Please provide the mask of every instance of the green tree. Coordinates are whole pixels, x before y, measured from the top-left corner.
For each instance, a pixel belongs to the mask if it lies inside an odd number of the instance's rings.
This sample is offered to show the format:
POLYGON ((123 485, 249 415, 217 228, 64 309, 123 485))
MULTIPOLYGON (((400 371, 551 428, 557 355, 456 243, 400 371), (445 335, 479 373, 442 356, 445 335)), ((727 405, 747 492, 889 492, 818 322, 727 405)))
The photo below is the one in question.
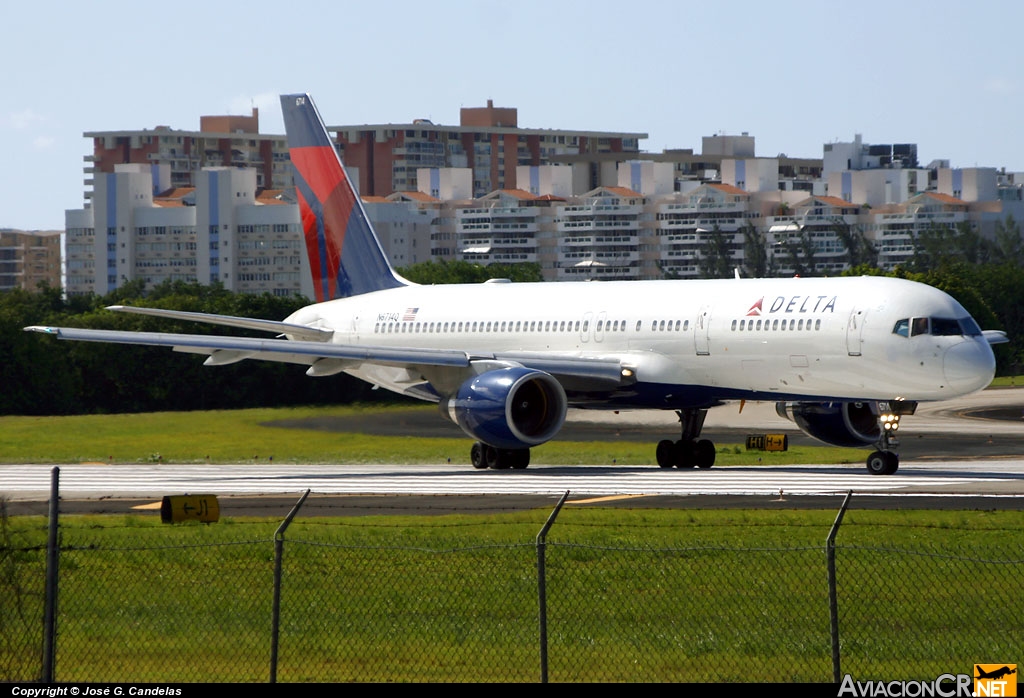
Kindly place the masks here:
POLYGON ((733 234, 723 232, 717 224, 710 233, 702 233, 703 241, 701 246, 700 267, 700 277, 705 279, 718 278, 728 278, 734 275, 735 266, 733 258, 732 244, 733 234))
POLYGON ((748 222, 742 227, 744 258, 744 272, 748 277, 757 278, 765 278, 769 272, 769 264, 766 238, 760 231, 748 222))
POLYGON ((485 266, 465 261, 453 261, 441 260, 418 263, 397 270, 400 275, 412 282, 425 285, 436 284, 462 284, 479 283, 496 278, 505 278, 515 282, 538 282, 543 280, 540 267, 537 263, 493 264, 485 266))

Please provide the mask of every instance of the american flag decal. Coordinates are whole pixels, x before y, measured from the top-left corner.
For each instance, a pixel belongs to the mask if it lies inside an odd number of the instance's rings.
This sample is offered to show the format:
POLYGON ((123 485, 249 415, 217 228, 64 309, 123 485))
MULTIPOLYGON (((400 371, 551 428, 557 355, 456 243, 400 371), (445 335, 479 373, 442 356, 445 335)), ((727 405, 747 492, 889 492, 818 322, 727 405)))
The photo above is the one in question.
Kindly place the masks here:
POLYGON ((414 321, 418 312, 419 308, 407 308, 402 318, 403 321, 414 321))

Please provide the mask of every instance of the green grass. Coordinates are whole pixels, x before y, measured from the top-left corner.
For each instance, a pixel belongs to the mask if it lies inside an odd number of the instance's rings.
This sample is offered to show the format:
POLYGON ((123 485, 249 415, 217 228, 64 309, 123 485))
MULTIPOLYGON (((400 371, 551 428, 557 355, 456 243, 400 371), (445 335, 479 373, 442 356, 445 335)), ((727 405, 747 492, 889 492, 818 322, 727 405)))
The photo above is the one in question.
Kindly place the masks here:
MULTIPOLYGON (((383 436, 264 426, 269 421, 361 414, 388 420, 388 415, 409 407, 332 407, 291 408, 54 417, 0 417, 0 463, 154 462, 181 463, 249 463, 253 462, 298 463, 362 464, 367 463, 468 463, 470 438, 427 438, 383 436)), ((654 443, 626 441, 574 442, 556 440, 533 449, 532 462, 540 464, 593 464, 654 465, 654 443)), ((739 444, 718 444, 717 466, 756 464, 773 465, 800 463, 860 463, 864 457, 863 450, 796 446, 787 453, 748 452, 739 444)), ((420 408, 441 419, 433 406, 420 408)))
POLYGON ((990 385, 990 387, 1024 387, 1024 376, 1018 376, 1004 376, 996 377, 990 385))
MULTIPOLYGON (((558 681, 830 681, 831 675, 824 541, 836 513, 824 511, 682 510, 626 510, 570 504, 561 511, 546 548, 550 679, 558 681)), ((536 681, 539 675, 535 535, 550 513, 546 509, 511 514, 463 515, 296 519, 285 536, 279 681, 536 681)), ((153 516, 63 517, 57 678, 61 681, 265 681, 268 675, 273 533, 279 521, 229 518, 216 525, 163 526, 153 516)), ((839 536, 838 560, 844 668, 859 679, 932 678, 942 672, 967 672, 974 660, 1012 661, 1024 641, 1019 619, 1024 611, 1024 512, 850 511, 839 536)), ((11 520, 19 535, 42 541, 45 522, 37 516, 11 520)), ((21 563, 41 589, 42 550, 23 555, 21 563)), ((38 637, 37 609, 27 615, 27 631, 38 637)), ((0 667, 11 663, 0 647, 0 667)), ((29 666, 39 654, 25 652, 29 666)))

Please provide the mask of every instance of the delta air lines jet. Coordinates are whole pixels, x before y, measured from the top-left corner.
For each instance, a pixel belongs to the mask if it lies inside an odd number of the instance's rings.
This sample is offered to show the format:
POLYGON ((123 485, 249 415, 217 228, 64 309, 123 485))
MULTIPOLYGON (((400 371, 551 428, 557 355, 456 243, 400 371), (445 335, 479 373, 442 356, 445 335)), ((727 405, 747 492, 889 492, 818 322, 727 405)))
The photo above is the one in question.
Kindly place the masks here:
POLYGON ((474 440, 469 459, 476 468, 526 468, 532 448, 557 436, 569 407, 600 409, 664 409, 676 411, 682 424, 677 438, 661 440, 656 449, 657 464, 664 468, 712 467, 715 445, 700 436, 707 409, 725 401, 770 400, 804 432, 827 443, 846 446, 876 445, 866 462, 870 473, 891 475, 898 467, 896 432, 901 415, 913 413, 918 401, 944 400, 978 391, 990 384, 996 366, 990 344, 1005 340, 1003 333, 982 331, 958 301, 933 287, 901 279, 873 277, 635 281, 515 284, 499 280, 473 285, 416 286, 396 274, 385 256, 310 96, 299 93, 280 97, 317 301, 282 322, 120 306, 113 310, 242 327, 284 336, 266 339, 39 327, 25 328, 66 339, 163 346, 207 356, 207 366, 257 359, 301 364, 311 377, 345 372, 387 389, 437 403, 441 412, 474 440))

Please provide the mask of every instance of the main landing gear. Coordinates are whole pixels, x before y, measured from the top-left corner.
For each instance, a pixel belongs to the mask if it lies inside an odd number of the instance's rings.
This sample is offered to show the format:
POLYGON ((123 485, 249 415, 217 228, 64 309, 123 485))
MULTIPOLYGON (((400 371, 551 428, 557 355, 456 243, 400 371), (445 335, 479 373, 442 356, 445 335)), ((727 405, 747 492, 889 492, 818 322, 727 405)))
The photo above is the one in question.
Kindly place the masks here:
POLYGON ((656 461, 661 468, 677 467, 683 469, 697 467, 705 469, 713 466, 716 454, 714 443, 706 439, 698 439, 707 413, 707 409, 686 409, 677 411, 681 425, 681 437, 678 441, 663 440, 658 443, 656 451, 656 461))
MULTIPOLYGON (((899 427, 900 416, 899 412, 889 412, 879 409, 878 419, 881 435, 876 445, 878 449, 870 454, 866 461, 867 470, 874 475, 888 475, 893 474, 897 471, 899 464, 899 456, 893 449, 897 448, 899 444, 896 433, 899 427)), ((889 405, 880 402, 880 408, 889 405)), ((912 409, 906 413, 913 414, 912 409)))
POLYGON ((500 449, 478 441, 472 445, 470 456, 473 467, 477 469, 525 469, 530 463, 530 449, 500 449))

